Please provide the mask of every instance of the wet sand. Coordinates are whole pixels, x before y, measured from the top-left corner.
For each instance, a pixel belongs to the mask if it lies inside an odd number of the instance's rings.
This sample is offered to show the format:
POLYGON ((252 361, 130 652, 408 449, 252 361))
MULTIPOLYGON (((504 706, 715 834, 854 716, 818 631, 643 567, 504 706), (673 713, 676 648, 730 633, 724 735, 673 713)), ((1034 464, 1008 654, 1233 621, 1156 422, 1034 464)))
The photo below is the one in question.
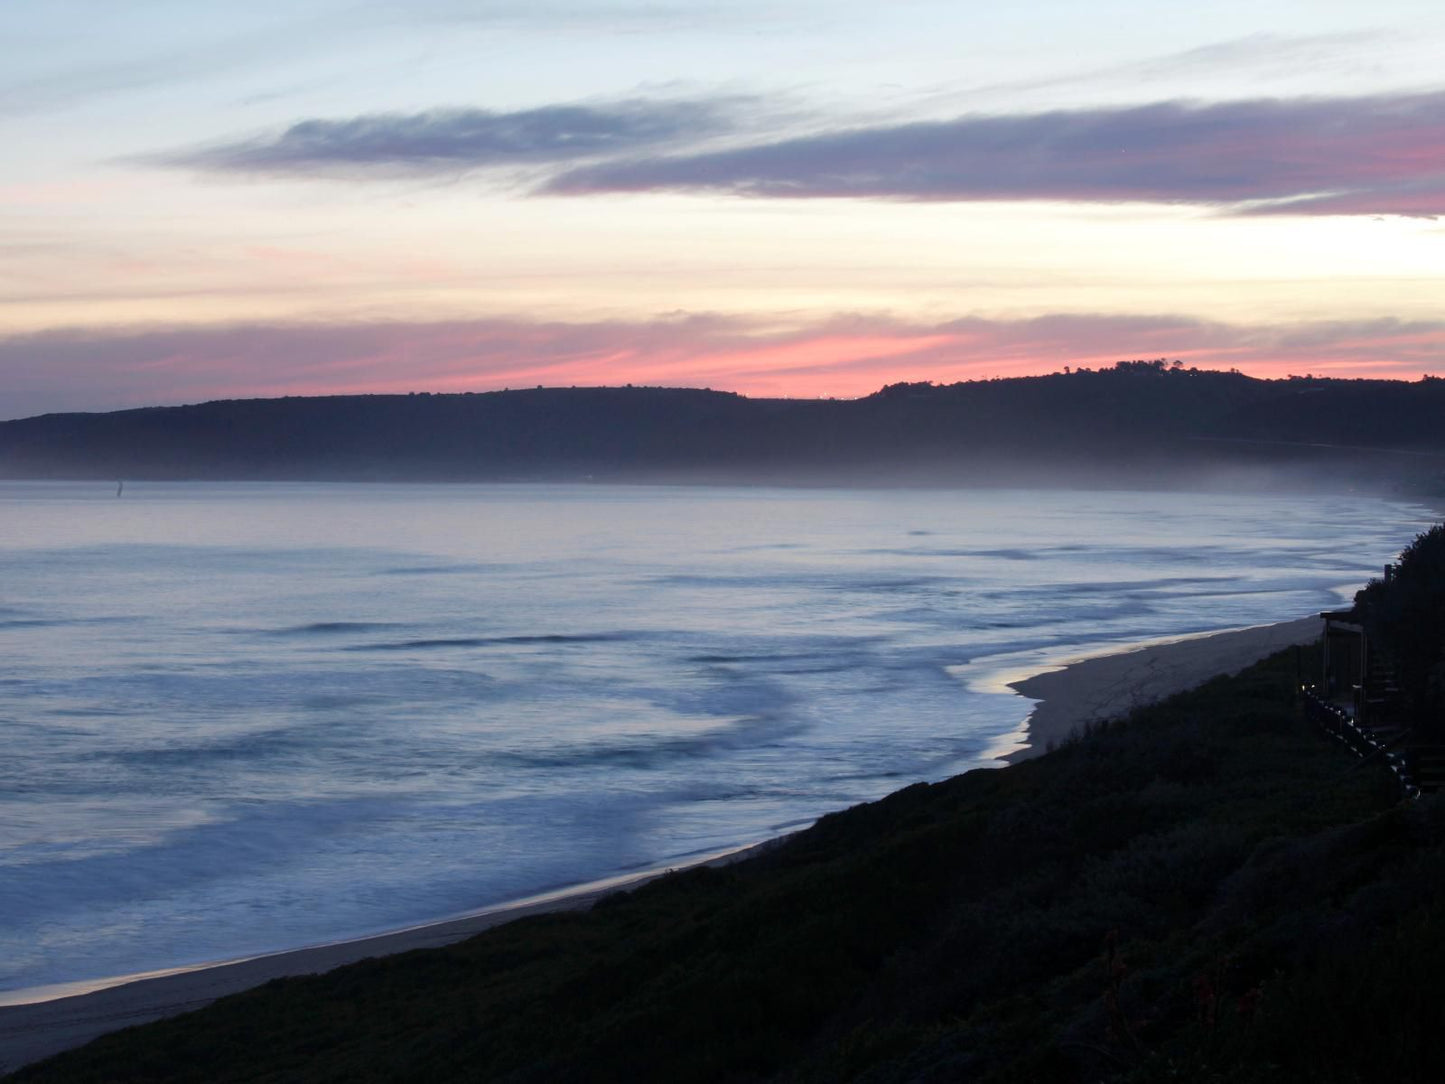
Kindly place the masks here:
POLYGON ((1111 718, 1197 686, 1214 677, 1235 674, 1263 658, 1285 648, 1318 640, 1323 622, 1314 616, 1293 621, 1178 640, 1071 661, 1059 669, 1037 674, 1008 685, 1023 695, 1039 701, 1027 721, 1028 747, 1003 757, 1013 763, 1041 754, 1090 724, 1111 718))
POLYGON ((0 1002, 0 1074, 87 1042, 108 1032, 197 1009, 221 997, 249 989, 275 978, 322 973, 359 960, 454 943, 489 928, 535 914, 587 908, 606 895, 664 875, 671 868, 732 862, 771 844, 765 843, 697 858, 693 862, 611 878, 484 909, 460 917, 368 937, 279 952, 251 958, 49 988, 45 991, 17 991, 9 995, 12 1003, 0 1002), (38 995, 48 999, 15 1005, 16 996, 32 998, 38 995))

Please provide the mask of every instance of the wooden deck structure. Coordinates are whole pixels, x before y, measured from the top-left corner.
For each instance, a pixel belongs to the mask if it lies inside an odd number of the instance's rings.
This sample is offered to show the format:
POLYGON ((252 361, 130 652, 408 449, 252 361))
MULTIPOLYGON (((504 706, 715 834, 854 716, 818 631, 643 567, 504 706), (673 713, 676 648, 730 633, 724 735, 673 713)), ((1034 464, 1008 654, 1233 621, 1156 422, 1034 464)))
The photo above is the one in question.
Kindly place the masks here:
POLYGON ((1302 694, 1308 717, 1363 758, 1379 757, 1393 769, 1408 797, 1445 788, 1445 747, 1436 736, 1417 727, 1402 697, 1393 667, 1383 655, 1373 649, 1366 631, 1353 611, 1325 611, 1321 647, 1322 664, 1319 684, 1302 682, 1302 694))

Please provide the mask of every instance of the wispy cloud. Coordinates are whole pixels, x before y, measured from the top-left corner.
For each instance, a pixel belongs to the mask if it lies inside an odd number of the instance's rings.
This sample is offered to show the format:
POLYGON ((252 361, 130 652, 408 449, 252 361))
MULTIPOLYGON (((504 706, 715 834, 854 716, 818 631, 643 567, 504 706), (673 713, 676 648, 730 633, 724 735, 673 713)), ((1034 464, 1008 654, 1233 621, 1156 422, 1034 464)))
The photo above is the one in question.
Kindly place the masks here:
POLYGON ((726 102, 630 100, 603 105, 554 105, 509 113, 478 109, 445 109, 412 114, 375 114, 340 120, 310 119, 294 124, 277 135, 163 156, 162 163, 220 171, 293 175, 349 175, 359 171, 422 173, 549 163, 564 163, 634 152, 660 144, 686 145, 729 128, 726 102))
POLYGON ((675 190, 774 198, 859 198, 928 201, 1048 200, 1187 203, 1294 213, 1445 213, 1445 92, 1348 98, 1265 99, 1212 104, 1180 102, 1015 115, 972 115, 948 121, 894 124, 821 133, 707 153, 647 157, 591 164, 566 171, 546 184, 545 192, 568 195, 675 190))
POLYGON ((529 2, 502 1, 479 4, 472 0, 409 0, 405 3, 378 5, 393 10, 398 19, 414 22, 419 19, 455 24, 542 26, 550 32, 629 33, 641 30, 699 27, 711 28, 738 24, 749 25, 752 20, 777 16, 777 4, 734 4, 661 3, 650 0, 584 0, 536 0, 529 2))
POLYGON ((730 389, 753 395, 857 396, 899 380, 952 381, 1055 371, 1065 366, 1097 366, 1132 357, 1176 357, 1202 368, 1236 368, 1261 377, 1299 374, 1417 378, 1422 372, 1445 373, 1445 320, 1408 322, 1389 320, 1271 325, 1226 324, 1179 317, 1062 314, 1022 320, 966 318, 931 325, 857 314, 788 328, 739 317, 684 314, 637 322, 550 323, 505 319, 428 323, 233 325, 126 331, 59 331, 0 339, 0 382, 7 388, 5 415, 15 417, 57 410, 94 410, 220 398, 313 394, 488 390, 506 387, 640 383, 730 389))
MULTIPOLYGON (((960 100, 976 112, 1002 106, 1011 112, 1021 112, 1021 102, 1054 105, 1061 101, 1119 101, 1168 95, 1171 99, 1191 95, 1207 98, 1221 87, 1277 88, 1276 94, 1303 85, 1324 85, 1368 77, 1382 66, 1383 57, 1398 57, 1413 44, 1405 35, 1380 30, 1330 34, 1292 35, 1259 33, 1217 41, 1166 54, 1091 67, 1088 54, 1078 56, 1081 67, 1043 76, 988 83, 963 79, 950 82, 920 100, 934 118, 942 107, 957 115, 960 100)), ((1399 80, 1393 86, 1409 85, 1399 80)))
POLYGON ((299 10, 286 19, 268 20, 263 12, 253 21, 243 15, 227 28, 213 26, 213 19, 176 20, 167 6, 133 0, 125 5, 102 5, 94 20, 78 11, 49 13, 66 31, 41 41, 29 52, 17 49, 6 55, 18 61, 0 74, 0 119, 65 109, 99 99, 108 100, 134 92, 171 90, 210 82, 218 78, 299 60, 354 37, 361 28, 355 18, 338 18, 334 13, 299 10))
POLYGON ((1031 113, 973 114, 949 120, 882 124, 746 142, 747 129, 789 121, 755 99, 667 100, 641 98, 602 104, 555 105, 510 112, 463 108, 302 121, 274 135, 160 156, 161 164, 235 173, 352 178, 524 167, 552 172, 534 192, 555 195, 684 191, 773 199, 853 198, 916 201, 1014 201, 1149 202, 1208 206, 1237 214, 1398 214, 1428 216, 1445 213, 1445 91, 1346 98, 1261 99, 1208 104, 1182 101, 1031 113), (731 141, 726 149, 697 149, 722 134, 731 141))

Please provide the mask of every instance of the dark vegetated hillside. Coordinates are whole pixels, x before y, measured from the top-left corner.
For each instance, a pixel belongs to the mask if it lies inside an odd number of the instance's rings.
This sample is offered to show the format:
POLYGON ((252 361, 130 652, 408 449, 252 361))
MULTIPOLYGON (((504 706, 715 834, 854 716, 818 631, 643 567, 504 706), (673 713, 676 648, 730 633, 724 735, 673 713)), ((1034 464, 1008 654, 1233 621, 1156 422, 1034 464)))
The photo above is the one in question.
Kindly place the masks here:
POLYGON ((1333 441, 1351 445, 1412 450, 1439 450, 1445 440, 1445 380, 1435 379, 1411 383, 1389 381, 1301 379, 1275 382, 1274 394, 1235 409, 1221 435, 1266 439, 1333 441))
POLYGON ((1406 710, 1419 738, 1433 744, 1445 743, 1445 524, 1439 524, 1416 537, 1382 579, 1373 579, 1355 595, 1353 613, 1368 632, 1370 647, 1392 668, 1406 710))
POLYGON ((536 389, 482 394, 330 397, 231 401, 100 414, 57 415, 0 423, 0 477, 490 480, 910 481, 929 482, 1088 481, 1089 472, 1116 472, 1123 482, 1161 482, 1213 468, 1317 468, 1334 481, 1377 482, 1405 470, 1418 485, 1445 479, 1445 381, 1256 380, 1236 373, 1198 372, 1137 361, 1106 370, 949 385, 899 384, 860 400, 753 400, 722 392, 653 388, 536 389))
POLYGON ((111 1036, 16 1075, 16 1081, 504 1080, 509 1081, 1297 1081, 1439 1080, 1445 1003, 1437 994, 1445 958, 1445 808, 1437 801, 1398 805, 1392 778, 1377 764, 1359 762, 1301 722, 1293 700, 1298 661, 1287 653, 1235 679, 1219 680, 1025 764, 913 787, 831 817, 762 856, 730 867, 685 872, 605 901, 592 912, 531 918, 450 948, 361 963, 318 978, 282 980, 186 1016, 111 1036))
POLYGON ((503 473, 523 467, 545 474, 553 465, 592 464, 603 470, 664 458, 675 451, 704 456, 725 451, 731 434, 746 425, 736 397, 683 390, 639 389, 553 390, 477 395, 356 396, 223 401, 188 407, 151 408, 100 415, 56 415, 0 425, 0 453, 19 465, 55 463, 56 473, 73 474, 103 464, 102 477, 122 472, 134 477, 246 477, 421 476, 441 479, 503 473))

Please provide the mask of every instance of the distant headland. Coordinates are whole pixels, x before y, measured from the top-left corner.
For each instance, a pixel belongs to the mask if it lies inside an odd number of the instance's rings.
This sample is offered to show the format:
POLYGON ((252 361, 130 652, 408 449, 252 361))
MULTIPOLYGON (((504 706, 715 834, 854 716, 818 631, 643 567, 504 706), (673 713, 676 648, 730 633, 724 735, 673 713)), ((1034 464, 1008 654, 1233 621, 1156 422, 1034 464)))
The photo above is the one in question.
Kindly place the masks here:
POLYGON ((458 394, 358 395, 222 401, 101 413, 52 414, 0 423, 0 477, 17 479, 380 481, 550 481, 970 485, 1090 485, 1345 489, 1357 487, 1429 495, 1445 492, 1445 379, 1427 377, 1415 382, 1307 377, 1267 380, 1153 359, 1038 376, 950 384, 899 383, 856 400, 757 399, 703 389, 646 387, 546 388, 458 394))

